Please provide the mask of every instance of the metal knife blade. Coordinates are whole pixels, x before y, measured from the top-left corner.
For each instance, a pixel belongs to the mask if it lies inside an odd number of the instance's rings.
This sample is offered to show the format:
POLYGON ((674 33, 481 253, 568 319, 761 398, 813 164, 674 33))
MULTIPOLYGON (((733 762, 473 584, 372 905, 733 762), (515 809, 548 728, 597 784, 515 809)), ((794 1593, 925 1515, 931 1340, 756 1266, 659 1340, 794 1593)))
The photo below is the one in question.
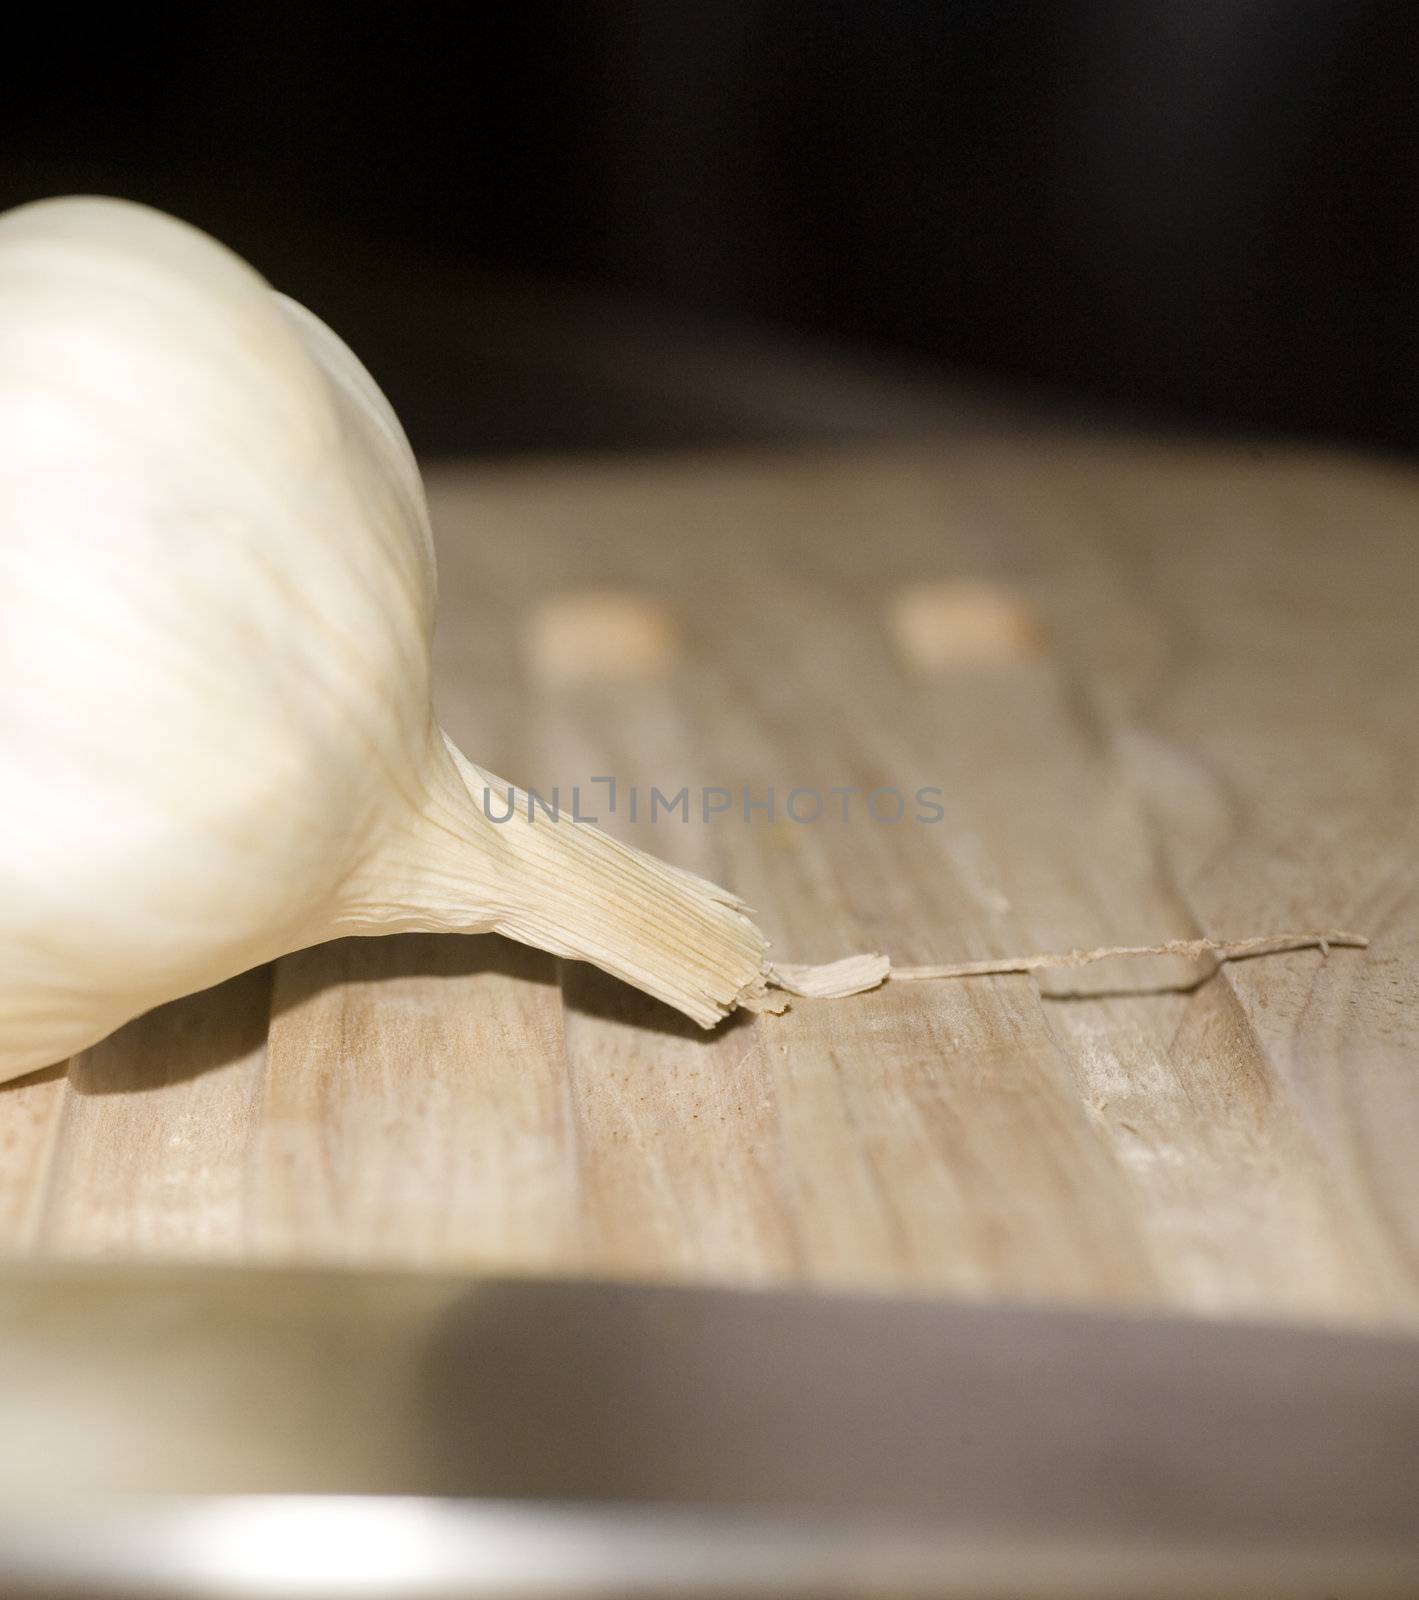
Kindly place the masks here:
POLYGON ((188 1560, 184 1575, 207 1586, 168 1591, 145 1570, 143 1594, 523 1593, 516 1570, 546 1593, 621 1593, 661 1571, 667 1593, 881 1592, 960 1594, 1250 1593, 1289 1573, 1286 1593, 1419 1593, 1419 1340, 1335 1331, 880 1297, 325 1271, 92 1266, 9 1269, 0 1284, 0 1591, 50 1593, 76 1551, 65 1525, 90 1527, 89 1549, 130 1550, 297 1549, 270 1532, 294 1516, 327 1532, 307 1543, 306 1587, 248 1585, 188 1560), (341 1586, 342 1562, 374 1531, 410 1560, 377 1589, 341 1586), (420 1548, 443 1550, 460 1575, 454 1587, 413 1586, 420 1548), (563 1551, 557 1572, 531 1552, 563 1551))

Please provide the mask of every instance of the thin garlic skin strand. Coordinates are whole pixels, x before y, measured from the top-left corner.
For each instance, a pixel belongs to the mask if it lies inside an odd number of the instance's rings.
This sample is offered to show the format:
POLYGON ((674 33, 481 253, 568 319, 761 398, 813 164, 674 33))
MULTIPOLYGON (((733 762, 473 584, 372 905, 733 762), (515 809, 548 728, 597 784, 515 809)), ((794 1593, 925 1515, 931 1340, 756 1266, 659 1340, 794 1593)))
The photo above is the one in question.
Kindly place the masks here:
POLYGON ((411 930, 499 931, 569 957, 592 961, 710 1026, 738 1005, 768 1005, 767 943, 734 896, 580 825, 489 821, 480 804, 484 784, 503 786, 448 745, 432 713, 430 657, 435 595, 434 550, 419 472, 398 420, 367 372, 335 335, 216 242, 176 220, 127 202, 77 197, 36 203, 0 216, 0 1081, 66 1058, 150 1007, 331 936, 411 930))

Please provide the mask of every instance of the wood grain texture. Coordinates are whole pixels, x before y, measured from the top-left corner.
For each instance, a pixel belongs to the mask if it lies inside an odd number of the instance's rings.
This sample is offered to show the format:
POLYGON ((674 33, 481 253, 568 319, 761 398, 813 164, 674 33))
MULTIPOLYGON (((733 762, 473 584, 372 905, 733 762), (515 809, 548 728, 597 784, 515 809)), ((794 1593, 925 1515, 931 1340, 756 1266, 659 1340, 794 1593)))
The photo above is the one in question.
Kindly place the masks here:
POLYGON ((878 947, 907 964, 1336 925, 1371 935, 1371 950, 1294 951, 1219 967, 1172 958, 898 987, 702 1032, 596 972, 483 938, 362 939, 304 953, 140 1020, 68 1067, 0 1089, 0 1248, 11 1254, 296 1259, 742 1282, 858 1285, 1419 1327, 1419 480, 1399 469, 1329 457, 1122 445, 964 443, 908 452, 443 468, 430 479, 443 585, 437 664, 441 715, 454 738, 487 767, 543 791, 575 785, 610 830, 731 886, 751 901, 784 960, 813 961, 878 947), (940 787, 940 823, 788 819, 789 789, 940 787), (647 818, 650 786, 777 793, 777 815, 647 818), (605 615, 607 671, 566 671, 565 619, 592 650, 605 615), (617 651, 614 618, 632 613, 651 648, 617 651), (600 773, 620 780, 618 815, 607 816, 600 773))

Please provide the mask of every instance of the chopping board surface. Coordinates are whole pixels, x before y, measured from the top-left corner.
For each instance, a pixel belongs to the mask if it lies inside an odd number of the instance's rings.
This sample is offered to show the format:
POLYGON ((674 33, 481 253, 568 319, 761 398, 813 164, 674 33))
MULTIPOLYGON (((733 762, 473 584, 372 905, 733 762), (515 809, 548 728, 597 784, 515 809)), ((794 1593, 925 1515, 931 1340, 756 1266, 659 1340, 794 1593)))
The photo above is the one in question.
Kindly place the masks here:
POLYGON ((491 938, 413 936, 347 941, 305 952, 144 1017, 73 1062, 0 1089, 0 1251, 14 1257, 296 1261, 892 1289, 1409 1327, 1419 1325, 1419 481, 1400 468, 1291 454, 1034 441, 855 454, 436 467, 429 480, 440 559, 439 710, 454 739, 491 770, 596 813, 608 829, 735 889, 753 905, 784 961, 820 961, 875 948, 908 965, 1083 946, 1338 927, 1370 935, 1370 950, 1297 951, 1223 966, 1159 959, 1051 973, 905 985, 702 1031, 596 972, 491 938))

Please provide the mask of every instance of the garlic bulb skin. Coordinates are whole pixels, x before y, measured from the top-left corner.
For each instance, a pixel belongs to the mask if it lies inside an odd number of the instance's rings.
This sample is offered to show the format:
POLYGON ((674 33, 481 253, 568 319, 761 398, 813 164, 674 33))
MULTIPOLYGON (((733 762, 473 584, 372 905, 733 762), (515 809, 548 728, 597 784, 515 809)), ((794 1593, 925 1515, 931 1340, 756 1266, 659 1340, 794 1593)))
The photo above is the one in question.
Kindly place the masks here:
POLYGON ((398 421, 370 377, 336 336, 221 246, 185 224, 131 203, 83 198, 40 202, 0 216, 0 1080, 63 1059, 149 1007, 333 935, 421 929, 499 930, 564 955, 591 960, 709 1024, 738 1004, 763 1005, 769 972, 764 940, 732 896, 578 825, 494 825, 478 805, 483 783, 502 786, 447 745, 431 710, 430 654, 435 592, 433 546, 419 473, 398 421))
POLYGON ((388 819, 390 774, 417 781, 430 740, 428 654, 433 598, 432 548, 416 472, 397 425, 355 405, 309 358, 313 321, 283 304, 237 259, 188 227, 135 207, 97 199, 38 203, 0 218, 0 915, 0 1062, 64 1056, 159 1000, 203 986, 293 947, 337 905, 342 884, 388 819))

